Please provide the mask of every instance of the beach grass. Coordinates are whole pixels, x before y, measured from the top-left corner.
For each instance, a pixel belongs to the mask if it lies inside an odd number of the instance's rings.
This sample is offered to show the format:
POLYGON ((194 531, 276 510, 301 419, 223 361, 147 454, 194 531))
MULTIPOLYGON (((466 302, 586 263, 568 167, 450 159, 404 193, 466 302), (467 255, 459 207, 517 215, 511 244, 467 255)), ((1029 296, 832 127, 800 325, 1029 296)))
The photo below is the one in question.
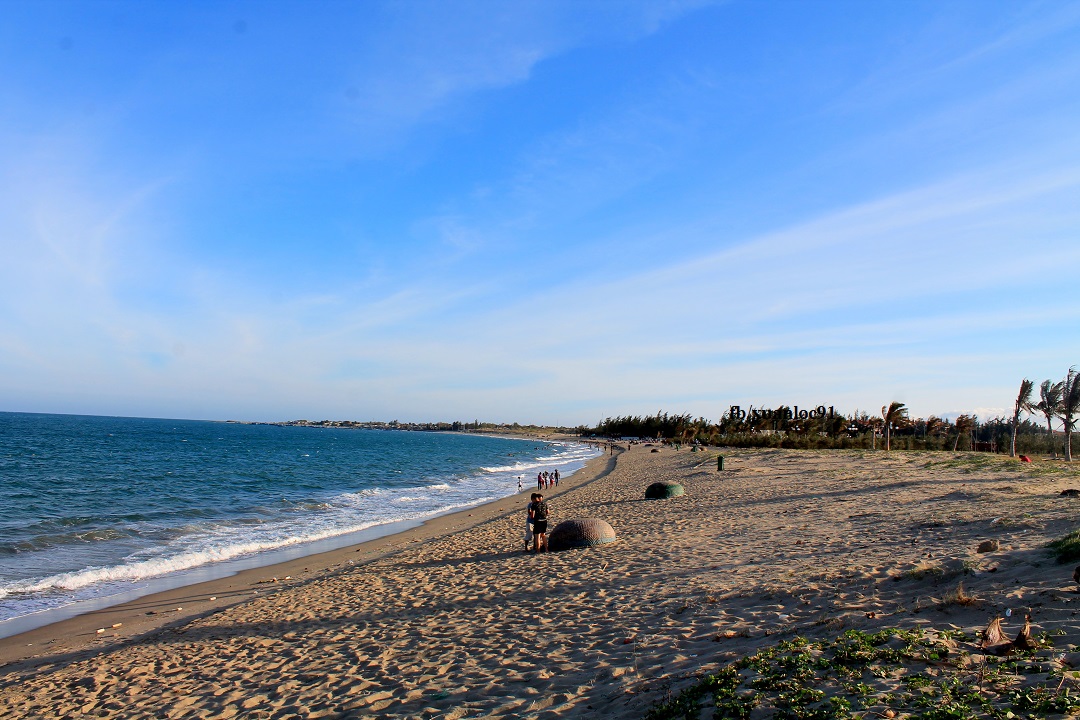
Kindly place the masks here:
POLYGON ((1071 532, 1066 535, 1051 542, 1046 546, 1051 549, 1056 561, 1060 564, 1080 560, 1080 529, 1071 532))

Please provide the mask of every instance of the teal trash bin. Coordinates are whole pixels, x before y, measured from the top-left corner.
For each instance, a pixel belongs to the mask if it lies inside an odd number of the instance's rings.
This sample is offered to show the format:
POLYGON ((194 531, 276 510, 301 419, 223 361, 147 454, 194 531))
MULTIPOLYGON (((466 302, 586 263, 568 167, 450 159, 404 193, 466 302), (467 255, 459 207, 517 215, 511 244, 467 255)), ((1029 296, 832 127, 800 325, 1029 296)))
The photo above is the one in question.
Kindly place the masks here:
POLYGON ((718 471, 723 471, 724 467, 724 458, 722 455, 718 456, 718 471))

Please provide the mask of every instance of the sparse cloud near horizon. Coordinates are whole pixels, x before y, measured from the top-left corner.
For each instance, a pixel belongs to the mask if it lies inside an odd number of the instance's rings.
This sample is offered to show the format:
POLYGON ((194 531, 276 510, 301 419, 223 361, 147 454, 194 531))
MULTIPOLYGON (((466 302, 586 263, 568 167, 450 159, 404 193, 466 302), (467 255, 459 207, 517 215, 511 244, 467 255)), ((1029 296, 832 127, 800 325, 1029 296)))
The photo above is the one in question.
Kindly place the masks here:
POLYGON ((17 4, 0 91, 11 101, 0 122, 0 410, 235 419, 467 419, 574 424, 661 409, 717 418, 728 405, 828 404, 850 413, 901 399, 915 415, 1006 412, 1023 377, 1057 379, 1080 360, 1079 303, 1071 270, 1080 264, 1080 132, 1080 15, 1034 3, 817 7, 739 3, 454 3, 323 6, 227 4, 211 8, 17 4))

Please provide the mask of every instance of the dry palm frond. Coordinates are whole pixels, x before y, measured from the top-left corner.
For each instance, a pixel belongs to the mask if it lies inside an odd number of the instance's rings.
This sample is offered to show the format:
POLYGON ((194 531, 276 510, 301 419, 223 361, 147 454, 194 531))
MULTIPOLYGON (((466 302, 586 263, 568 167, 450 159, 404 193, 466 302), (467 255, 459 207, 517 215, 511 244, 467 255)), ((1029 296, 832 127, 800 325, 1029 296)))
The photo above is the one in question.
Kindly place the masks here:
POLYGON ((1003 643, 1005 640, 1001 625, 1002 619, 999 617, 991 620, 987 627, 983 631, 980 646, 985 649, 1003 643))
POLYGON ((1031 618, 1029 613, 1025 617, 1025 624, 1018 634, 1012 644, 1018 649, 1025 650, 1034 649, 1038 647, 1037 643, 1031 638, 1031 618))
POLYGON ((1031 636, 1031 616, 1027 613, 1024 625, 1013 641, 1006 640, 1001 626, 1002 618, 994 618, 983 631, 980 646, 986 653, 1000 656, 1009 654, 1018 650, 1030 650, 1038 647, 1038 643, 1031 636))

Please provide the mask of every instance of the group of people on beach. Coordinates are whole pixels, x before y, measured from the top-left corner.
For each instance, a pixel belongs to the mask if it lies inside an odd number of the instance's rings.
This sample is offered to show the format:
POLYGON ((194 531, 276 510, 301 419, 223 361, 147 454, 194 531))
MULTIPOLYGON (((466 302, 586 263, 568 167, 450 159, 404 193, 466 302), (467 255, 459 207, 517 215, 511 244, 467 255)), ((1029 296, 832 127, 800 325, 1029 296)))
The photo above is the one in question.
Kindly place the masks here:
MULTIPOLYGON (((556 488, 559 486, 560 476, 558 469, 551 472, 543 471, 537 474, 537 490, 542 490, 550 488, 556 488)), ((517 476, 518 482, 518 492, 522 492, 523 486, 522 482, 524 475, 517 476)))
POLYGON ((543 490, 547 488, 557 488, 559 483, 560 477, 558 469, 557 469, 552 472, 545 471, 538 473, 537 480, 537 490, 543 490))

